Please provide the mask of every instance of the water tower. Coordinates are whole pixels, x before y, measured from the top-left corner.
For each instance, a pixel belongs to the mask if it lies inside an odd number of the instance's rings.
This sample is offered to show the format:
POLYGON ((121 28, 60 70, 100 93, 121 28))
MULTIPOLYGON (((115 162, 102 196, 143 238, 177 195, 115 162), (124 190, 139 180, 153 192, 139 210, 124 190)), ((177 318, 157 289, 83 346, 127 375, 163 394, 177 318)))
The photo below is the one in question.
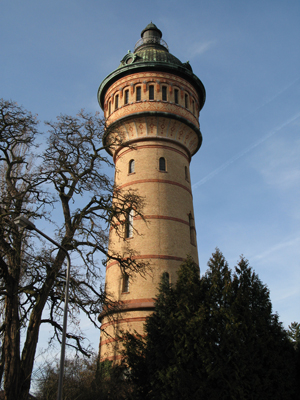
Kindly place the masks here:
POLYGON ((124 224, 122 237, 118 236, 115 231, 110 229, 109 249, 120 254, 129 242, 135 253, 135 257, 149 263, 151 271, 143 277, 138 274, 130 276, 121 270, 117 262, 109 260, 106 270, 106 288, 114 300, 122 303, 122 311, 113 319, 107 317, 104 312, 100 317, 102 324, 100 347, 101 360, 117 360, 120 356, 118 333, 123 330, 137 331, 143 335, 143 325, 147 316, 153 311, 154 300, 162 273, 172 284, 176 279, 176 271, 189 254, 198 264, 198 258, 190 174, 190 165, 191 159, 201 146, 202 136, 199 127, 199 113, 205 103, 205 89, 201 81, 193 72, 189 62, 183 63, 169 52, 168 46, 162 39, 162 32, 151 22, 141 33, 141 38, 136 44, 133 52, 129 51, 123 58, 119 67, 107 76, 100 85, 98 92, 98 100, 108 123, 103 144, 116 143, 109 151, 114 161, 116 170, 115 184, 124 190, 134 190, 146 199, 143 212, 145 220, 135 214, 135 210, 128 205, 128 217, 124 224))

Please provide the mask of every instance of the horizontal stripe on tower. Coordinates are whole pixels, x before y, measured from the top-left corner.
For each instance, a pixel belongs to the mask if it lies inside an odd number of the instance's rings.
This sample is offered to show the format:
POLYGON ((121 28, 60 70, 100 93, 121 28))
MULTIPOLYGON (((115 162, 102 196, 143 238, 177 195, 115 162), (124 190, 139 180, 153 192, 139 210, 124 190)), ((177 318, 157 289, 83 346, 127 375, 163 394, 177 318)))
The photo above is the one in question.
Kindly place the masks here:
POLYGON ((144 311, 153 309, 154 307, 154 301, 156 301, 152 298, 142 298, 140 299, 136 299, 124 300, 117 302, 115 302, 109 307, 104 308, 98 317, 99 322, 100 321, 108 315, 118 314, 118 313, 122 312, 126 312, 138 310, 144 310, 144 311), (114 312, 114 308, 115 306, 115 310, 114 312))
MULTIPOLYGON (((151 254, 153 255, 136 255, 131 258, 135 260, 140 259, 160 259, 171 260, 180 261, 182 262, 186 259, 179 257, 172 256, 166 255, 155 255, 151 254)), ((118 261, 115 261, 115 260, 110 263, 107 264, 106 269, 106 270, 112 266, 118 264, 118 261)))
POLYGON ((143 180, 138 180, 129 182, 124 184, 117 187, 119 189, 121 189, 125 187, 137 184, 146 183, 164 183, 173 185, 178 186, 189 192, 192 196, 192 194, 191 190, 187 187, 177 182, 168 180, 158 179, 141 179, 143 180))
POLYGON ((134 220, 151 219, 158 219, 169 220, 177 222, 182 223, 189 226, 189 222, 178 218, 168 216, 158 215, 145 215, 142 217, 140 216, 134 217, 134 220))
MULTIPOLYGON (((181 151, 172 147, 164 145, 140 145, 142 146, 137 146, 126 150, 120 154, 117 155, 115 162, 117 162, 119 158, 132 151, 134 151, 147 148, 157 148, 169 150, 177 153, 181 155, 189 162, 190 162, 190 158, 185 154, 181 151)), ((152 139, 155 140, 155 139, 156 138, 152 139)))
MULTIPOLYGON (((157 219, 168 220, 178 222, 186 225, 189 226, 189 222, 182 219, 168 216, 158 215, 143 215, 143 217, 141 216, 137 216, 132 219, 137 220, 144 220, 157 219)), ((118 222, 113 224, 116 226, 118 226, 122 224, 121 222, 118 222)), ((110 229, 114 229, 114 227, 110 225, 110 229)))
POLYGON ((109 326, 117 324, 127 323, 132 322, 132 323, 137 322, 143 322, 145 321, 147 317, 133 317, 131 318, 118 319, 102 324, 101 326, 101 330, 102 330, 109 326))
MULTIPOLYGON (((112 338, 105 340, 102 341, 100 338, 100 346, 106 345, 111 343, 113 342, 117 342, 122 340, 124 338, 120 337, 116 337, 118 338, 112 338)), ((142 338, 144 338, 147 336, 145 335, 141 335, 142 338)), ((136 338, 136 335, 135 336, 136 338)))
POLYGON ((104 355, 103 359, 101 356, 100 361, 100 362, 107 361, 114 361, 119 360, 123 358, 122 355, 115 355, 117 356, 113 356, 105 357, 104 355))

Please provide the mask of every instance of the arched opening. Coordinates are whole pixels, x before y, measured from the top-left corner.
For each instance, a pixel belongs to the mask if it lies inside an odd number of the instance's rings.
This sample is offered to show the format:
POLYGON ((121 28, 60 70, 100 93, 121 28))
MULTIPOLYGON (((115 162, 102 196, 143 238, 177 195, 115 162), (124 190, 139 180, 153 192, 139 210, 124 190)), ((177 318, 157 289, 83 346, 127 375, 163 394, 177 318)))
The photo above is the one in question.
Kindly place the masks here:
POLYGON ((166 171, 166 161, 164 157, 160 157, 159 162, 159 171, 166 171))
POLYGON ((167 86, 162 86, 162 101, 167 101, 167 86))
POLYGON ((196 245, 195 234, 194 220, 191 213, 189 215, 189 221, 190 237, 190 242, 192 245, 196 245))
POLYGON ((178 104, 179 102, 179 91, 178 89, 174 89, 174 100, 175 104, 178 104))
POLYGON ((189 177, 188 168, 189 167, 185 166, 185 178, 189 183, 189 177))
POLYGON ((154 85, 150 85, 149 88, 149 100, 154 100, 154 85))
POLYGON ((122 292, 124 293, 129 292, 129 276, 126 272, 123 274, 122 287, 122 292))
POLYGON ((139 86, 140 87, 136 87, 136 101, 141 101, 141 87, 139 86))
POLYGON ((125 228, 125 238, 129 238, 133 237, 133 219, 134 211, 131 207, 127 212, 125 228))
POLYGON ((163 272, 162 277, 163 282, 167 284, 171 283, 170 282, 169 272, 168 274, 168 272, 163 272))
POLYGON ((124 103, 124 104, 128 104, 129 102, 129 90, 125 90, 124 103))
POLYGON ((134 173, 135 166, 135 162, 133 158, 132 160, 129 161, 129 166, 128 171, 129 175, 130 173, 134 173))

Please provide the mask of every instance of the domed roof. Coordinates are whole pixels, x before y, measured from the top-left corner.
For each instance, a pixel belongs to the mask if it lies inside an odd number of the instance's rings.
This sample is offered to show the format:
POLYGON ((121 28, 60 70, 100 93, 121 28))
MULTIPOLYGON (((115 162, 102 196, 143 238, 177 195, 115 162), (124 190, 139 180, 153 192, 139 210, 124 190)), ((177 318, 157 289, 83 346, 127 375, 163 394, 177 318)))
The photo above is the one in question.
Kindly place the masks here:
POLYGON ((111 84, 122 76, 125 76, 135 72, 139 72, 143 70, 169 71, 170 72, 183 77, 192 83, 192 84, 199 93, 200 103, 200 110, 203 106, 205 101, 205 90, 201 81, 193 72, 189 62, 183 63, 176 57, 170 53, 166 42, 161 39, 163 33, 151 22, 141 31, 141 37, 136 44, 133 53, 130 51, 124 56, 118 68, 107 76, 101 84, 98 91, 98 100, 101 107, 103 108, 104 93, 111 84))
POLYGON ((128 52, 122 59, 118 69, 131 64, 135 64, 147 62, 163 63, 172 64, 175 66, 180 66, 186 68, 191 69, 190 65, 186 63, 182 63, 179 59, 170 53, 168 47, 167 43, 161 39, 162 33, 156 26, 152 22, 146 26, 141 33, 141 37, 136 44, 134 49, 134 53, 128 52))
POLYGON ((183 66, 183 63, 176 57, 164 49, 160 48, 163 46, 152 46, 148 45, 146 46, 142 46, 133 53, 127 53, 122 60, 120 65, 119 65, 118 69, 123 67, 129 64, 128 59, 135 64, 149 62, 153 62, 173 64, 179 66, 183 66), (130 55, 132 56, 132 61, 128 56, 130 55))
POLYGON ((147 25, 143 31, 141 33, 141 37, 143 37, 144 32, 148 31, 149 30, 156 30, 160 35, 161 38, 162 36, 162 32, 158 29, 156 25, 152 23, 152 20, 151 23, 147 25))

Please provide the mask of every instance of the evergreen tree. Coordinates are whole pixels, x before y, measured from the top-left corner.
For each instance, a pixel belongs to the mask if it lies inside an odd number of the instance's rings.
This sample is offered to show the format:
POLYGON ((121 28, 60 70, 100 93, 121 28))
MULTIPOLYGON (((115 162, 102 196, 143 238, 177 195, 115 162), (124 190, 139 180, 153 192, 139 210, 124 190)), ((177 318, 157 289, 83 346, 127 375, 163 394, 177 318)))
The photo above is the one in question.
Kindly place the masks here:
POLYGON ((127 366, 130 378, 136 389, 136 399, 244 399, 294 399, 295 381, 295 352, 276 314, 272 314, 272 306, 267 288, 249 266, 248 261, 242 257, 232 274, 222 253, 217 248, 208 263, 209 268, 203 277, 199 277, 199 269, 190 258, 179 269, 177 283, 172 287, 163 280, 160 285, 154 313, 148 318, 145 327, 146 338, 128 335, 125 341, 127 366))
POLYGON ((289 325, 288 334, 288 336, 290 340, 293 344, 296 349, 299 349, 300 341, 300 323, 294 322, 289 325))

